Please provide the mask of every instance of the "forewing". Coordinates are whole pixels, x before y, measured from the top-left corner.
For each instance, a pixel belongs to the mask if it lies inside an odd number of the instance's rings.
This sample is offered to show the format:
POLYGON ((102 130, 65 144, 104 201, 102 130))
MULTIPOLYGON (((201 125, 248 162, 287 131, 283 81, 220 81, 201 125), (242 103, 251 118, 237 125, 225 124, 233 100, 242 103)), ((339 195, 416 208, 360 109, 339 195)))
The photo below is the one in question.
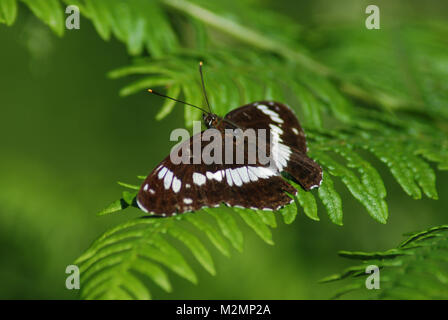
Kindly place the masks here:
POLYGON ((322 180, 322 170, 319 165, 307 156, 307 147, 305 135, 294 112, 287 106, 278 102, 266 101, 259 101, 243 106, 228 113, 228 114, 224 117, 242 129, 254 128, 252 129, 266 129, 271 157, 275 165, 280 172, 286 172, 307 191, 319 186, 322 180))
POLYGON ((287 106, 281 103, 269 101, 261 101, 245 105, 230 112, 224 118, 228 119, 239 126, 243 129, 251 128, 256 129, 261 129, 272 130, 273 125, 282 131, 281 138, 284 143, 285 144, 298 150, 303 153, 307 153, 307 148, 305 134, 294 112, 287 106))
MULTIPOLYGON (((247 155, 243 164, 205 164, 202 160, 199 164, 189 163, 174 164, 169 155, 152 171, 142 184, 137 196, 137 202, 140 208, 146 212, 164 216, 169 216, 190 211, 196 211, 204 207, 213 207, 218 206, 222 203, 232 206, 265 210, 276 210, 292 201, 285 192, 296 195, 296 190, 282 178, 277 170, 264 166, 247 162, 247 155)), ((194 136, 182 143, 179 148, 187 146, 191 161, 193 158, 193 141, 199 138, 194 136)), ((207 143, 202 142, 201 147, 201 154, 207 143)), ((224 155, 224 141, 222 145, 224 155)), ((172 152, 179 152, 177 148, 172 152)))

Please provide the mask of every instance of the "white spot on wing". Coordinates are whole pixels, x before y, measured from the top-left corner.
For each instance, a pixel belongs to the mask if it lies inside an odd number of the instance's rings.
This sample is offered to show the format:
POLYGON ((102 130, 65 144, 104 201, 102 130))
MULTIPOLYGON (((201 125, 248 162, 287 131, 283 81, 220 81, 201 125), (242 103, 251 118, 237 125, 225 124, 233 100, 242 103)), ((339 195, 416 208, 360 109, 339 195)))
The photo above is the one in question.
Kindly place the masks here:
POLYGON ((149 187, 148 183, 147 185, 146 183, 143 189, 145 191, 147 191, 149 187))
POLYGON ((176 177, 174 177, 172 184, 172 188, 175 193, 179 192, 179 191, 181 187, 181 181, 176 177))
POLYGON ((137 198, 137 202, 136 200, 138 206, 139 206, 140 209, 146 213, 148 213, 148 210, 140 203, 138 199, 137 198))
POLYGON ((232 178, 231 171, 230 169, 226 169, 225 172, 227 182, 229 186, 232 186, 233 184, 232 178))
POLYGON ((270 127, 272 134, 276 134, 280 136, 281 135, 283 134, 283 130, 279 127, 273 124, 270 124, 270 127))
POLYGON ((163 178, 168 170, 166 167, 164 167, 159 171, 158 176, 159 179, 163 179, 163 178))
POLYGON ((280 171, 287 166, 287 162, 290 159, 291 149, 287 146, 281 143, 281 134, 283 134, 283 130, 276 126, 272 124, 270 126, 272 138, 272 143, 271 141, 272 149, 272 156, 275 163, 279 170, 280 171))
POLYGON ((251 167, 248 167, 248 173, 249 177, 252 182, 256 182, 258 179, 258 177, 252 172, 251 167))
POLYGON ((167 191, 170 188, 173 176, 173 172, 169 170, 168 171, 165 176, 164 181, 164 186, 167 191))
POLYGON ((292 128, 292 130, 297 136, 299 133, 299 132, 296 128, 292 128))
POLYGON ((243 183, 247 183, 251 181, 250 180, 248 172, 247 167, 241 167, 237 169, 239 174, 243 182, 243 183))
POLYGON ((183 201, 185 204, 190 204, 194 201, 192 199, 188 198, 184 198, 183 201))
POLYGON ((215 179, 216 180, 219 182, 222 180, 224 172, 223 170, 219 170, 213 173, 211 172, 206 172, 206 175, 209 180, 215 179))
POLYGON ((322 171, 320 175, 320 180, 318 185, 313 185, 311 188, 310 186, 310 190, 321 186, 323 180, 323 176, 322 171))
POLYGON ((206 182, 206 177, 202 174, 198 173, 194 172, 196 173, 193 173, 193 181, 196 185, 200 186, 206 182))
POLYGON ((263 112, 265 114, 269 116, 270 116, 271 120, 277 123, 283 123, 284 121, 280 118, 279 114, 269 109, 267 106, 263 105, 260 105, 256 107, 263 112))
POLYGON ((266 179, 270 177, 270 176, 274 176, 278 174, 277 173, 268 168, 264 167, 248 167, 250 171, 259 178, 264 179, 266 179))
POLYGON ((238 169, 232 169, 231 171, 233 182, 234 180, 235 185, 240 186, 242 186, 243 182, 242 182, 241 178, 238 173, 238 169))

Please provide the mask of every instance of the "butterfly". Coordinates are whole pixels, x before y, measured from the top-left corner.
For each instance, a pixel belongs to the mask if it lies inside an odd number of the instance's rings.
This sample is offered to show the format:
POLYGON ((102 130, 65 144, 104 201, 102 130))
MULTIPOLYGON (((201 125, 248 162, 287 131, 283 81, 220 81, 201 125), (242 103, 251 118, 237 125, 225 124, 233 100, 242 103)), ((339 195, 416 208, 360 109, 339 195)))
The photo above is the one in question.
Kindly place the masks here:
MULTIPOLYGON (((287 105, 272 101, 258 101, 240 107, 221 117, 211 112, 205 88, 202 71, 202 62, 199 67, 204 96, 209 110, 166 96, 149 89, 151 93, 203 110, 203 121, 207 129, 184 141, 149 174, 142 184, 136 198, 139 208, 145 212, 160 216, 171 216, 182 213, 199 210, 205 207, 217 207, 223 204, 233 207, 275 211, 295 201, 288 195, 297 196, 297 190, 283 178, 284 174, 307 191, 320 186, 322 179, 322 169, 317 163, 307 156, 308 151, 305 134, 294 112, 287 105), (253 161, 249 161, 250 151, 257 150, 262 147, 258 140, 251 150, 249 141, 230 138, 235 148, 244 143, 244 158, 242 162, 232 161, 209 163, 194 161, 177 164, 173 163, 172 156, 180 150, 193 150, 194 141, 201 141, 209 129, 219 130, 218 140, 228 138, 229 130, 264 129, 267 138, 264 146, 273 160, 268 164, 262 163, 258 157, 253 161)), ((186 156, 193 158, 193 151, 186 156)), ((201 152, 207 146, 201 144, 201 152)))

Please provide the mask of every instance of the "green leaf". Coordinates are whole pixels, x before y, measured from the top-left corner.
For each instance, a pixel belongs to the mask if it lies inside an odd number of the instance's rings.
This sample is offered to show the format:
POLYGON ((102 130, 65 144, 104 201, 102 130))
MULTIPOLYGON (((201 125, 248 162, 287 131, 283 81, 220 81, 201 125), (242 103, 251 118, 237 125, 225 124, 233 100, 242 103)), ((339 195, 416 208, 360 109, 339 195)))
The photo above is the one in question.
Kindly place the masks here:
MULTIPOLYGON (((206 61, 206 82, 213 111, 222 116, 241 105, 266 99, 288 103, 298 114, 306 133, 311 157, 323 166, 324 179, 317 193, 334 224, 342 225, 342 205, 337 182, 342 182, 375 220, 385 224, 387 220, 386 189, 371 154, 387 165, 394 178, 411 198, 420 199, 423 192, 429 198, 438 199, 432 162, 441 170, 448 169, 448 147, 446 129, 448 94, 444 87, 447 76, 447 54, 443 47, 447 26, 445 22, 392 27, 373 38, 357 29, 321 28, 310 37, 303 37, 297 22, 260 5, 254 10, 244 1, 217 2, 192 0, 128 1, 93 0, 22 0, 34 15, 59 35, 63 35, 65 14, 62 4, 79 6, 84 19, 89 19, 104 40, 115 38, 125 44, 129 54, 145 56, 109 73, 110 78, 131 77, 133 81, 120 91, 123 96, 141 92, 151 87, 161 87, 169 94, 199 106, 203 106, 202 90, 197 71, 197 62, 206 61), (323 46, 318 39, 333 39, 323 46), (400 52, 407 52, 407 59, 400 59, 400 52)), ((227 241, 240 252, 243 248, 243 234, 229 209, 204 210, 217 221, 218 228, 202 215, 191 214, 161 219, 152 217, 120 224, 104 233, 77 259, 83 271, 83 297, 117 299, 150 298, 150 291, 143 285, 140 276, 152 279, 155 284, 167 291, 172 290, 166 269, 196 284, 197 277, 175 244, 170 243, 175 238, 188 247, 200 264, 211 273, 216 272, 210 254, 195 232, 203 233, 222 254, 230 255, 227 241), (186 219, 196 227, 193 231, 181 228, 186 219)), ((391 272, 383 278, 399 285, 397 289, 388 289, 381 294, 385 297, 411 297, 415 291, 422 296, 439 296, 441 286, 432 292, 425 286, 426 279, 420 275, 423 260, 432 278, 427 283, 446 283, 446 273, 438 261, 446 261, 446 236, 441 228, 411 235, 399 248, 380 252, 341 252, 346 257, 380 263, 391 272), (398 278, 400 273, 411 275, 415 283, 398 278)), ((237 209, 238 215, 266 242, 272 244, 271 228, 277 225, 274 213, 237 209)), ((314 193, 304 191, 296 184, 299 194, 294 203, 281 210, 284 222, 291 223, 295 220, 299 202, 308 217, 319 220, 314 193)), ((119 182, 121 186, 132 189, 99 213, 105 215, 134 206, 137 186, 119 182)), ((0 0, 0 22, 11 26, 17 17, 17 0, 0 0)), ((161 99, 161 108, 156 117, 159 121, 174 110, 174 101, 161 99)), ((184 108, 186 125, 200 118, 201 112, 191 108, 184 108)), ((359 275, 360 269, 349 275, 359 275)))
POLYGON ((99 0, 95 1, 89 0, 85 0, 85 5, 86 13, 92 21, 95 28, 100 36, 106 41, 110 40, 112 30, 111 25, 113 21, 112 13, 108 4, 111 1, 103 0, 99 0))
POLYGON ((163 264, 169 269, 178 275, 195 284, 197 283, 197 278, 195 274, 191 268, 177 249, 167 242, 161 237, 156 237, 153 243, 156 248, 154 249, 147 247, 143 248, 141 254, 147 258, 154 260, 163 264))
POLYGON ((400 150, 389 144, 385 144, 380 146, 376 145, 371 146, 370 149, 377 157, 389 167, 391 172, 397 181, 402 187, 405 192, 409 195, 415 199, 421 199, 421 191, 417 185, 414 180, 414 176, 412 172, 406 164, 407 159, 406 156, 396 151, 400 150))
POLYGON ((317 214, 317 205, 314 197, 312 193, 310 192, 304 191, 303 189, 299 189, 298 192, 297 197, 300 204, 303 208, 305 213, 309 218, 313 220, 318 221, 320 220, 317 214))
POLYGON ((435 183, 436 178, 434 172, 431 168, 426 162, 419 158, 415 156, 407 156, 407 163, 409 168, 413 171, 415 179, 426 195, 428 197, 437 200, 438 196, 435 183))
POLYGON ((373 297, 377 299, 448 299, 447 287, 448 281, 448 273, 445 266, 448 261, 448 227, 444 225, 425 230, 413 233, 399 247, 383 251, 371 252, 349 251, 343 251, 339 254, 346 258, 357 260, 358 264, 348 268, 340 273, 324 278, 320 282, 341 281, 350 282, 339 290, 335 297, 339 297, 349 292, 365 288, 364 283, 366 266, 375 265, 381 268, 381 290, 372 290, 373 297))
POLYGON ((64 32, 65 26, 64 11, 59 1, 60 0, 22 0, 38 18, 48 25, 58 36, 62 36, 64 32))
POLYGON ((139 92, 143 92, 147 91, 147 89, 155 87, 164 86, 169 86, 173 84, 173 82, 168 78, 163 77, 159 77, 153 76, 155 77, 149 77, 138 80, 120 90, 119 94, 124 97, 139 92))
POLYGON ((351 149, 346 147, 338 147, 333 150, 343 156, 348 162, 348 167, 357 169, 361 176, 361 181, 364 186, 369 193, 373 196, 377 198, 382 199, 386 197, 386 190, 384 186, 383 182, 380 176, 374 167, 368 162, 363 159, 355 152, 351 149))
POLYGON ((323 175, 323 180, 321 185, 318 190, 318 194, 322 202, 326 208, 331 221, 338 225, 343 225, 342 218, 343 218, 342 203, 340 196, 336 191, 332 180, 329 174, 325 173, 323 175))
POLYGON ((320 153, 316 155, 319 162, 323 165, 328 168, 329 173, 335 176, 339 176, 344 183, 355 198, 361 202, 366 208, 370 215, 376 220, 381 223, 386 223, 388 215, 386 206, 384 200, 379 199, 371 195, 360 182, 354 173, 350 170, 341 165, 326 155, 320 153))
POLYGON ((17 5, 16 0, 0 0, 0 23, 4 23, 9 26, 11 26, 14 22, 16 18, 17 14, 17 5))
POLYGON ((85 3, 84 13, 91 19, 97 31, 104 40, 109 40, 112 34, 118 39, 126 44, 129 54, 134 55, 141 54, 145 47, 153 56, 161 56, 176 48, 178 44, 173 30, 164 14, 160 9, 158 1, 153 1, 129 0, 125 2, 120 1, 100 0, 86 0, 85 3))
POLYGON ((133 205, 137 194, 137 192, 135 192, 123 191, 122 195, 122 199, 130 206, 133 205))
POLYGON ((315 199, 313 195, 310 191, 306 191, 301 188, 300 186, 295 183, 291 181, 289 181, 297 190, 298 191, 297 196, 298 201, 303 208, 306 215, 311 219, 319 222, 319 218, 317 214, 317 205, 315 199))
POLYGON ((125 209, 130 206, 129 205, 124 199, 120 199, 113 202, 105 208, 96 214, 100 216, 106 215, 120 211, 125 209))
POLYGON ((257 210, 257 213, 265 224, 270 227, 272 228, 276 228, 277 226, 275 215, 273 211, 269 211, 257 210))
POLYGON ((290 197, 294 199, 294 202, 291 204, 281 209, 280 212, 282 214, 283 218, 285 224, 291 224, 295 220, 298 213, 298 201, 296 197, 289 195, 290 197))
MULTIPOLYGON (((149 292, 147 288, 142 284, 141 283, 138 278, 129 273, 123 273, 122 275, 123 281, 123 285, 128 291, 132 293, 134 297, 140 300, 149 300, 151 297, 149 292)), ((116 296, 116 291, 115 294, 116 296)))
MULTIPOLYGON (((137 259, 132 266, 133 269, 145 275, 153 280, 156 284, 167 292, 171 292, 171 285, 167 276, 165 272, 159 267, 155 264, 145 259, 137 259)), ((139 291, 144 293, 140 295, 144 299, 150 299, 145 294, 145 290, 143 290, 144 286, 141 285, 139 291)), ((136 284, 134 287, 138 287, 136 284)))
POLYGON ((118 181, 117 183, 121 186, 134 190, 138 190, 141 188, 138 186, 134 185, 118 181))
POLYGON ((314 96, 312 92, 300 85, 296 85, 295 87, 296 94, 302 110, 303 110, 304 120, 304 124, 312 128, 322 128, 321 104, 323 104, 314 96))
POLYGON ((250 210, 247 210, 238 208, 234 208, 234 209, 241 217, 246 223, 246 224, 250 227, 267 243, 271 245, 275 244, 274 243, 272 239, 272 234, 270 230, 259 216, 254 212, 250 210))
POLYGON ((243 235, 236 222, 233 218, 228 211, 221 210, 218 212, 215 210, 205 208, 204 211, 213 216, 216 220, 224 236, 228 239, 235 249, 236 249, 240 252, 244 251, 243 250, 243 235))
POLYGON ((199 229, 203 231, 207 236, 216 248, 224 255, 228 257, 230 256, 229 248, 227 242, 213 226, 207 222, 205 220, 201 215, 197 213, 194 217, 191 215, 187 215, 186 219, 199 229))
POLYGON ((179 240, 185 244, 190 250, 193 254, 197 260, 210 274, 214 275, 216 272, 214 266, 213 260, 208 252, 199 240, 194 236, 188 232, 181 228, 174 225, 172 225, 168 230, 171 235, 179 240))
MULTIPOLYGON (((167 116, 172 110, 174 106, 176 103, 174 100, 166 99, 162 107, 156 116, 156 120, 161 120, 167 116)), ((178 99, 180 94, 181 90, 180 86, 176 85, 171 86, 173 87, 168 88, 167 95, 175 99, 178 99)))

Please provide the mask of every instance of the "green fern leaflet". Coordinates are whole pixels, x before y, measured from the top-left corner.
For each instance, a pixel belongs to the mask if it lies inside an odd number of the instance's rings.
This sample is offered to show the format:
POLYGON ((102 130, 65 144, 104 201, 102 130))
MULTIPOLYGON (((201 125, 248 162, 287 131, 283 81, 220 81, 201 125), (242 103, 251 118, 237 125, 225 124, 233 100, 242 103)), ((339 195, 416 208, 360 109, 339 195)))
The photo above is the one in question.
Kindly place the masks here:
POLYGON ((443 225, 425 230, 408 234, 408 238, 396 248, 385 251, 375 252, 358 252, 342 251, 338 254, 343 257, 355 260, 361 260, 362 264, 350 267, 338 274, 333 275, 321 280, 321 282, 327 282, 343 280, 350 283, 346 285, 335 294, 334 298, 338 298, 354 291, 367 290, 365 284, 367 276, 365 272, 367 266, 374 265, 380 267, 380 290, 371 290, 372 298, 381 299, 448 299, 448 225, 443 225))
MULTIPOLYGON (((83 17, 91 22, 100 37, 106 41, 114 37, 124 44, 133 59, 129 64, 112 70, 108 75, 112 79, 132 79, 119 93, 125 97, 150 88, 160 88, 170 96, 183 99, 193 104, 202 105, 202 95, 197 68, 199 60, 205 61, 209 98, 215 113, 222 115, 246 103, 263 100, 275 100, 287 103, 295 110, 306 132, 311 157, 321 165, 325 173, 320 189, 306 192, 296 185, 298 196, 292 204, 278 212, 267 212, 220 207, 163 219, 153 218, 132 219, 105 232, 75 262, 81 266, 82 297, 88 299, 151 299, 149 280, 167 292, 172 291, 169 271, 195 284, 199 280, 184 253, 185 248, 210 275, 217 272, 211 255, 200 235, 204 236, 223 255, 230 256, 233 249, 243 251, 243 232, 240 225, 247 225, 266 243, 273 244, 272 229, 276 227, 280 215, 286 224, 291 224, 302 211, 311 220, 329 219, 336 225, 343 225, 343 200, 341 193, 344 187, 375 221, 384 224, 388 221, 387 189, 376 163, 382 163, 407 195, 414 199, 428 198, 437 199, 435 166, 440 170, 448 170, 448 86, 448 52, 445 47, 447 22, 392 27, 379 33, 363 33, 356 28, 317 28, 312 32, 306 32, 294 21, 269 9, 253 9, 251 0, 210 1, 206 0, 0 0, 0 24, 13 25, 20 7, 26 7, 60 37, 65 33, 63 5, 78 5, 83 17), (410 52, 405 60, 401 52, 410 52)), ((439 262, 446 261, 446 226, 424 232, 397 249, 379 253, 346 253, 342 254, 377 263, 384 269, 383 281, 389 286, 380 293, 380 297, 407 297, 418 288, 424 297, 446 297, 446 273, 439 262), (418 272, 424 267, 432 268, 433 291, 425 291, 419 277, 428 277, 418 272), (415 275, 416 283, 409 284, 404 276, 407 272, 415 275)), ((98 214, 107 215, 135 207, 136 184, 119 182, 126 189, 119 198, 98 214)), ((175 102, 168 100, 161 103, 156 119, 161 121, 174 110, 175 102)), ((184 108, 186 128, 201 116, 194 108, 184 108)), ((328 280, 343 278, 363 273, 364 263, 328 280)), ((362 285, 357 282, 341 293, 362 285)), ((156 166, 148 163, 147 171, 156 166)))

